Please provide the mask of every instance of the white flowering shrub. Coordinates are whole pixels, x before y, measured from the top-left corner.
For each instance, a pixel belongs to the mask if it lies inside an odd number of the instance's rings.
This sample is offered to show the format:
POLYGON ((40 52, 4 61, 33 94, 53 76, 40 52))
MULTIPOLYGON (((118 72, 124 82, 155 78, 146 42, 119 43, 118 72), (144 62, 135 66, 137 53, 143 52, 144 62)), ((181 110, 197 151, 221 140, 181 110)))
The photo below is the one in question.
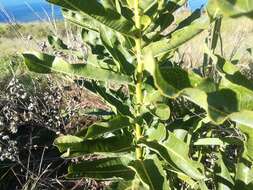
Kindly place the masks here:
MULTIPOLYGON (((65 126, 71 122, 70 118, 74 117, 76 113, 71 107, 76 105, 72 97, 65 97, 63 87, 59 86, 50 78, 43 79, 43 78, 31 76, 13 76, 10 81, 6 80, 7 85, 1 86, 0 93, 0 177, 0 190, 6 190, 13 189, 20 186, 13 172, 21 176, 19 180, 23 183, 27 182, 26 176, 28 171, 29 176, 33 173, 37 174, 39 171, 38 163, 42 160, 41 170, 48 169, 48 170, 58 167, 58 172, 64 174, 65 169, 57 165, 64 162, 60 157, 58 150, 52 146, 56 134, 65 133, 65 126), (51 168, 47 168, 50 163, 51 168)), ((55 174, 52 174, 52 178, 49 176, 42 180, 51 180, 55 178, 55 174)), ((53 184, 50 188, 57 185, 53 184)))

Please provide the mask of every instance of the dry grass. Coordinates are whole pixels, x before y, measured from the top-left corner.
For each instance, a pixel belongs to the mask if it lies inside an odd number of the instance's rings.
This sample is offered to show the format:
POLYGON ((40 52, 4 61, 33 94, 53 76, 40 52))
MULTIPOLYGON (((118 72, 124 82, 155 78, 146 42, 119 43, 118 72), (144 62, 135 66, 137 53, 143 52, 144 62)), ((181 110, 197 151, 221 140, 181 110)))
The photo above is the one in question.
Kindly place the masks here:
MULTIPOLYGON (((225 58, 229 60, 239 60, 240 66, 247 67, 251 64, 253 60, 249 53, 245 50, 253 47, 253 21, 249 19, 245 18, 241 18, 236 20, 228 19, 223 20, 222 26, 221 33, 223 44, 223 53, 225 58)), ((184 62, 188 68, 197 67, 201 66, 203 62, 203 57, 205 45, 205 39, 208 35, 208 31, 205 31, 191 40, 182 47, 179 51, 181 55, 184 55, 184 62)), ((217 48, 216 53, 222 54, 220 44, 217 48)))
POLYGON ((63 22, 59 22, 55 25, 51 24, 53 23, 48 23, 44 22, 46 23, 29 23, 20 25, 14 24, 4 24, 0 25, 0 46, 1 52, 0 57, 2 57, 8 55, 18 54, 25 51, 30 50, 38 50, 38 46, 44 41, 46 41, 46 39, 47 35, 52 34, 58 33, 63 34, 65 30, 63 22))

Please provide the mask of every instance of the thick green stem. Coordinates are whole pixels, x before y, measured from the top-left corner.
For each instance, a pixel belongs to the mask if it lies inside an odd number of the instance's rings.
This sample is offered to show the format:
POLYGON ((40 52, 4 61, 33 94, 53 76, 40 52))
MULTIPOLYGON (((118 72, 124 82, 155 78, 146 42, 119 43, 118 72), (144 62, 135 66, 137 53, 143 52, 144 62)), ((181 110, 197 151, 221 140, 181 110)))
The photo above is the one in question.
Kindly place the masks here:
MULTIPOLYGON (((136 102, 137 100, 136 115, 138 116, 140 113, 140 106, 142 105, 143 101, 142 87, 143 75, 143 67, 142 54, 141 50, 142 36, 141 32, 138 35, 135 40, 136 47, 137 67, 137 74, 136 93, 136 102)), ((138 30, 139 29, 141 31, 141 26, 141 20, 139 10, 139 0, 135 0, 134 6, 135 20, 135 24, 138 30)), ((136 139, 138 140, 141 138, 142 134, 142 126, 141 126, 138 124, 136 124, 135 129, 136 139)), ((143 153, 142 149, 141 147, 137 147, 136 150, 136 158, 138 159, 142 159, 143 153)))

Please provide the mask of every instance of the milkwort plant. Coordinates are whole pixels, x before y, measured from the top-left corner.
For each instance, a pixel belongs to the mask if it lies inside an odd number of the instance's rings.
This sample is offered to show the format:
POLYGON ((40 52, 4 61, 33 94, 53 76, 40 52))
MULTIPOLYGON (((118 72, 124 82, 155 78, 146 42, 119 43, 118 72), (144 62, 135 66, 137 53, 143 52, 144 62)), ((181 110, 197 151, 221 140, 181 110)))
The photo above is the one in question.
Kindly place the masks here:
POLYGON ((67 54, 78 57, 77 62, 71 63, 67 58, 41 53, 28 52, 23 54, 25 63, 30 70, 39 73, 49 73, 56 72, 86 78, 82 85, 95 94, 99 95, 111 108, 111 113, 107 110, 97 113, 101 115, 102 120, 72 135, 61 136, 57 138, 54 143, 66 158, 74 158, 86 155, 96 155, 96 159, 87 159, 72 163, 68 169, 68 178, 91 178, 104 181, 112 181, 111 189, 148 189, 153 190, 176 189, 252 189, 252 181, 253 171, 252 167, 253 151, 252 147, 253 107, 253 83, 240 73, 239 69, 229 61, 216 54, 215 50, 219 39, 219 33, 222 17, 236 17, 247 16, 252 18, 253 2, 249 0, 209 0, 206 14, 200 14, 199 9, 188 17, 179 22, 176 28, 171 27, 175 21, 175 12, 187 2, 187 0, 48 0, 49 2, 62 7, 64 18, 83 29, 80 33, 84 44, 88 45, 88 54, 85 58, 80 52, 70 49, 59 37, 49 37, 50 44, 67 54), (211 26, 213 33, 211 41, 206 47, 206 58, 201 75, 180 68, 174 58, 176 50, 186 42, 211 26))

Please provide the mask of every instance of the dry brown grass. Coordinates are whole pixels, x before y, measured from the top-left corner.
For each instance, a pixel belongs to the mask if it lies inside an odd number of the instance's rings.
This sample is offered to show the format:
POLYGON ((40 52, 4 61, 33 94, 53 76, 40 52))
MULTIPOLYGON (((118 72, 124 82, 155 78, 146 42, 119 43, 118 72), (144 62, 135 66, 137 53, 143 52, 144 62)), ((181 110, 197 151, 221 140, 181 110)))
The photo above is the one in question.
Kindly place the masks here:
POLYGON ((44 22, 42 23, 36 22, 33 23, 19 24, 12 23, 8 24, 0 24, 0 48, 1 52, 0 57, 4 57, 2 56, 17 54, 25 51, 34 50, 39 50, 38 46, 44 41, 46 41, 47 35, 51 34, 55 34, 64 35, 65 29, 64 22, 59 22, 54 25, 54 23, 44 22))
MULTIPOLYGON (((240 67, 247 67, 251 64, 253 60, 249 53, 245 50, 253 47, 253 21, 249 19, 245 18, 241 18, 236 20, 228 19, 224 19, 222 25, 221 33, 223 45, 223 53, 225 58, 229 60, 234 60, 238 59, 240 67)), ((184 56, 183 60, 186 66, 190 68, 195 67, 201 66, 203 61, 203 57, 205 45, 205 39, 208 35, 208 31, 205 31, 188 42, 184 46, 180 48, 180 54, 184 56)), ((222 54, 220 44, 217 48, 216 53, 222 54)))

